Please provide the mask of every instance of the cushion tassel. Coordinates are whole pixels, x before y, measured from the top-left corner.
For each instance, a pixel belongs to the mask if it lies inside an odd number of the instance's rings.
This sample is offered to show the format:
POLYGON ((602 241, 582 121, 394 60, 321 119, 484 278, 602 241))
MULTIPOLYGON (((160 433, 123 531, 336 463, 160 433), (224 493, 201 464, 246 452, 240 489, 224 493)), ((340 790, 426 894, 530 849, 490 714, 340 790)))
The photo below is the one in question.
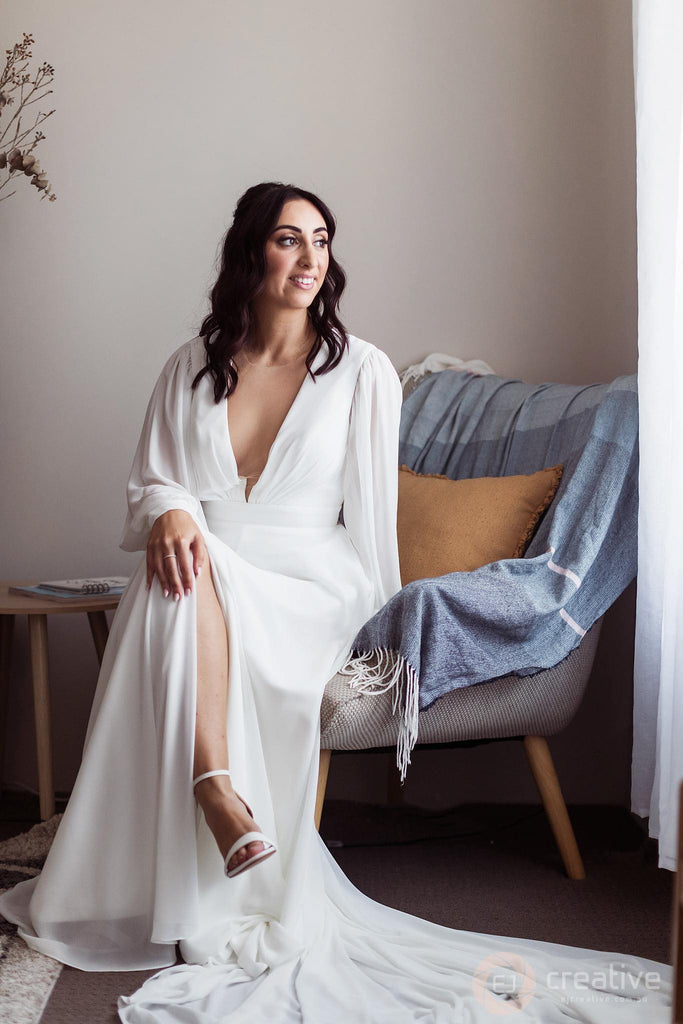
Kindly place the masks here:
POLYGON ((395 715, 400 702, 402 713, 398 732, 397 755, 397 766, 400 772, 400 782, 404 782, 408 766, 411 762, 410 753, 417 742, 419 711, 419 679, 409 663, 399 654, 386 648, 377 648, 350 658, 338 672, 351 677, 348 685, 362 693, 375 694, 384 693, 394 687, 392 714, 395 715))

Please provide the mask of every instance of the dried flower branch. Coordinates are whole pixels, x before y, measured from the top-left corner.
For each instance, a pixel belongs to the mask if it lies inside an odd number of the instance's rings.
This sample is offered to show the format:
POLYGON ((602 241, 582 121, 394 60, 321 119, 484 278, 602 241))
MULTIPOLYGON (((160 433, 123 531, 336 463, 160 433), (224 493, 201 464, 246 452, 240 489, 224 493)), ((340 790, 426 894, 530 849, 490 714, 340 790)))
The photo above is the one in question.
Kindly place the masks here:
MULTIPOLYGON (((29 60, 32 56, 31 45, 35 42, 32 35, 24 33, 22 42, 16 43, 11 50, 6 50, 6 64, 0 76, 0 118, 9 116, 11 106, 16 108, 14 113, 3 125, 0 121, 0 171, 7 171, 7 177, 0 182, 0 193, 16 175, 23 174, 31 179, 31 183, 42 193, 41 198, 53 201, 58 197, 52 192, 46 173, 41 168, 34 153, 35 148, 45 136, 37 127, 54 113, 54 109, 46 113, 39 109, 31 126, 22 130, 22 114, 26 113, 25 108, 38 102, 54 91, 46 87, 51 83, 55 69, 45 61, 32 76, 27 70, 29 60), (31 133, 35 133, 30 145, 26 140, 31 133)), ((0 197, 0 202, 15 194, 16 190, 0 197)))

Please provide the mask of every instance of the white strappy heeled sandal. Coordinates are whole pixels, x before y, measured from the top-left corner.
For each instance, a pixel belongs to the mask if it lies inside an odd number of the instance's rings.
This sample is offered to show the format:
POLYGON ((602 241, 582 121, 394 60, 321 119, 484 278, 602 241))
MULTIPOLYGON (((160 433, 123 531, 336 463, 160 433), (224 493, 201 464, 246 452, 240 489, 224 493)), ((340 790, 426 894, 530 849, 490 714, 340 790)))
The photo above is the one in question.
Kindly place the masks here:
MULTIPOLYGON (((249 831, 237 839, 230 848, 224 860, 224 866, 225 874, 229 877, 233 877, 273 854, 277 851, 277 846, 260 831, 249 831), (262 842, 264 846, 263 850, 249 857, 229 871, 228 865, 234 854, 250 843, 256 841, 262 842)), ((202 780, 209 777, 219 775, 231 775, 230 770, 219 769, 207 772, 200 775, 193 780, 193 788, 202 780)), ((252 810, 243 798, 235 793, 244 805, 249 815, 253 818, 252 810)))

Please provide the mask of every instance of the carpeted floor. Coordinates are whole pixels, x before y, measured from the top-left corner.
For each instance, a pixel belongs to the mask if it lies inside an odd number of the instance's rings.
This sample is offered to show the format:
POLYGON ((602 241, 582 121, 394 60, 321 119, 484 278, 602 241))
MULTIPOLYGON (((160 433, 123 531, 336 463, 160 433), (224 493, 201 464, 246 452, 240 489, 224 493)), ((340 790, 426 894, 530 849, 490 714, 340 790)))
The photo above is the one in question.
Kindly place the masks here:
MULTIPOLYGON (((375 900, 453 928, 548 940, 613 952, 632 953, 669 963, 669 937, 673 875, 657 868, 655 847, 626 811, 618 808, 592 807, 569 809, 588 874, 584 881, 571 881, 565 876, 542 809, 520 806, 466 806, 435 814, 408 806, 375 806, 338 801, 327 801, 320 831, 341 867, 355 885, 375 900)), ((131 993, 153 972, 85 973, 65 966, 59 973, 40 1018, 40 1024, 117 1024, 116 1002, 118 995, 131 993)))
MULTIPOLYGON (((62 968, 61 964, 30 949, 16 934, 16 927, 8 922, 0 914, 0 1020, 20 1024, 33 1024, 38 1020, 62 968)), ((6 822, 2 831, 5 841, 0 844, 0 892, 8 889, 21 882, 36 876, 40 871, 62 815, 56 815, 45 822, 34 825, 28 832, 12 829, 6 822)))

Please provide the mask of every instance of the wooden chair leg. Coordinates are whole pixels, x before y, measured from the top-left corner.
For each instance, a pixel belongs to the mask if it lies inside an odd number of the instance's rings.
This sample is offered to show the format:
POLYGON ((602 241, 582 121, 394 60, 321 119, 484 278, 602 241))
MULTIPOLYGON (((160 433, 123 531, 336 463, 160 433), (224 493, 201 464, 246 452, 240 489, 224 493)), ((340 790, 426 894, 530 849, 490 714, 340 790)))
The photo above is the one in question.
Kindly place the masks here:
POLYGON ((523 741, 526 754, 568 877, 576 880, 585 879, 585 870, 564 800, 546 739, 539 736, 526 736, 523 741))
POLYGON ((319 831, 320 824, 322 813, 331 756, 331 749, 321 749, 319 763, 319 773, 317 787, 315 814, 315 827, 319 831))

